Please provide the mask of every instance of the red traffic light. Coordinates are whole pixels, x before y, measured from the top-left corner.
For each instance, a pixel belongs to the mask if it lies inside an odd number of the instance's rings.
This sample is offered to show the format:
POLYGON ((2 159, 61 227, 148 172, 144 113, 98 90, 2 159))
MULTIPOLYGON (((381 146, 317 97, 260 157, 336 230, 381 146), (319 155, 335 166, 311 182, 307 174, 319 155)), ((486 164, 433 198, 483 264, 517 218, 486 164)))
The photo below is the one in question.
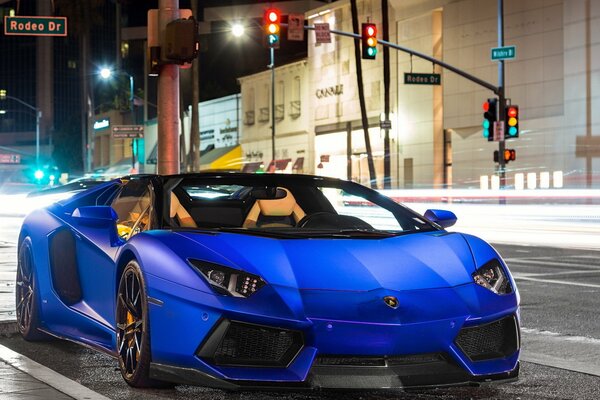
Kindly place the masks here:
POLYGON ((516 118, 518 115, 518 108, 513 106, 512 106, 508 108, 508 112, 507 113, 508 117, 511 117, 516 118))
POLYGON ((265 20, 270 23, 279 23, 280 18, 280 14, 279 10, 275 9, 267 9, 265 13, 265 20))
POLYGON ((373 37, 376 36, 376 26, 374 25, 368 25, 366 29, 366 32, 367 36, 373 37))
POLYGON ((505 162, 514 161, 516 160, 516 151, 513 149, 505 149, 504 152, 504 158, 505 162))
POLYGON ((487 101, 483 103, 482 107, 485 112, 487 112, 489 109, 490 105, 488 101, 487 101))

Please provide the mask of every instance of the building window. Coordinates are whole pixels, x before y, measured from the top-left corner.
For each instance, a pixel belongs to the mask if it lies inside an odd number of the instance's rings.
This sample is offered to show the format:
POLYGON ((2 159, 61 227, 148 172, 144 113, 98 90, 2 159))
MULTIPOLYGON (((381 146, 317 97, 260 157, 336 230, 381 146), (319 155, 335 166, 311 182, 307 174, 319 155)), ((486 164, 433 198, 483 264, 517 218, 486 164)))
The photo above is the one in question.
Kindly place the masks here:
POLYGON ((247 96, 245 96, 243 101, 244 103, 244 125, 253 125, 255 122, 255 95, 254 88, 250 87, 247 92, 247 96))
POLYGON ((300 76, 295 76, 293 82, 292 90, 291 92, 290 109, 289 113, 290 117, 294 118, 298 118, 301 114, 301 81, 300 76))
POLYGON ((275 99, 276 103, 275 108, 275 118, 278 122, 284 119, 284 105, 285 101, 284 94, 284 84, 283 80, 277 82, 276 87, 275 99))
POLYGON ((258 118, 259 122, 268 122, 270 118, 270 112, 269 114, 270 106, 269 107, 271 97, 270 94, 270 85, 264 83, 262 90, 262 95, 260 96, 261 102, 259 110, 259 114, 258 118))

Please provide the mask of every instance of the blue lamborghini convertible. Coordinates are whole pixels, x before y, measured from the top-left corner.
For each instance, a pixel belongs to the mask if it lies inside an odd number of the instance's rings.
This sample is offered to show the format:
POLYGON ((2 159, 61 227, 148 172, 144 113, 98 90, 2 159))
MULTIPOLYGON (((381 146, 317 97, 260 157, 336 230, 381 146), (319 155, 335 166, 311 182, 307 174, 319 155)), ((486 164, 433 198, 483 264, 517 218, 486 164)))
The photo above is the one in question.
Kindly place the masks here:
POLYGON ((41 340, 55 337, 74 341, 115 356, 126 383, 138 388, 179 382, 233 390, 250 387, 323 388, 398 388, 474 384, 517 379, 519 368, 519 294, 505 262, 489 244, 473 236, 444 230, 457 220, 450 211, 428 210, 424 217, 372 190, 352 182, 312 176, 274 174, 209 173, 171 176, 139 175, 103 183, 31 214, 25 219, 19 238, 16 300, 18 326, 25 340, 41 340))

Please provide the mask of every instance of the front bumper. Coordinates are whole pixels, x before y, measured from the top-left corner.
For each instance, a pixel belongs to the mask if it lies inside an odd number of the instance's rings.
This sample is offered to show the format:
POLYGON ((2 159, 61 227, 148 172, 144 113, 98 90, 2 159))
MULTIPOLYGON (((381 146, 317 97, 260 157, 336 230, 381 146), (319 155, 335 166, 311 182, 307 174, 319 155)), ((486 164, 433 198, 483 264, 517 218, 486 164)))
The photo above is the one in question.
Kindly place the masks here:
POLYGON ((295 390, 318 389, 359 390, 392 389, 396 390, 458 386, 475 386, 498 383, 509 383, 518 379, 520 366, 518 362, 513 370, 502 373, 479 376, 469 375, 466 371, 450 361, 445 360, 435 364, 416 364, 405 366, 367 367, 327 367, 313 366, 309 375, 305 381, 299 382, 233 380, 221 379, 192 368, 185 368, 154 363, 150 367, 150 378, 182 384, 203 386, 226 390, 295 390))
MULTIPOLYGON (((164 305, 150 304, 152 363, 151 377, 161 380, 233 390, 249 388, 321 388, 354 389, 411 388, 454 385, 465 385, 512 380, 518 376, 519 347, 517 298, 513 295, 500 297, 474 284, 432 291, 398 292, 384 290, 346 297, 327 303, 305 295, 295 308, 278 307, 280 297, 266 288, 253 298, 240 301, 176 286, 177 290, 151 291, 150 296, 164 300, 164 305), (223 321, 260 326, 273 330, 301 333, 301 346, 292 352, 281 351, 265 363, 255 363, 256 352, 242 352, 250 362, 236 363, 229 351, 230 343, 222 347, 225 330, 218 331, 223 321), (513 350, 509 351, 501 344, 502 353, 485 358, 469 357, 464 342, 456 343, 461 330, 487 326, 507 318, 514 320, 513 350), (406 308, 394 310, 381 303, 382 295, 393 293, 406 308), (380 360, 354 365, 343 362, 323 363, 323 357, 380 360), (435 353, 437 358, 426 360, 418 358, 435 353), (339 320, 326 319, 326 315, 341 315, 339 320), (335 310, 328 310, 329 304, 341 305, 335 310), (346 310, 358 310, 356 315, 346 310), (357 314, 363 321, 353 319, 357 314), (257 310, 269 310, 259 314, 257 310)), ((489 352, 487 347, 469 347, 484 355, 489 352)), ((254 339, 243 340, 248 343, 262 343, 254 339)), ((271 341, 276 339, 272 332, 266 338, 271 341)), ((286 340, 295 341, 293 333, 286 340)))

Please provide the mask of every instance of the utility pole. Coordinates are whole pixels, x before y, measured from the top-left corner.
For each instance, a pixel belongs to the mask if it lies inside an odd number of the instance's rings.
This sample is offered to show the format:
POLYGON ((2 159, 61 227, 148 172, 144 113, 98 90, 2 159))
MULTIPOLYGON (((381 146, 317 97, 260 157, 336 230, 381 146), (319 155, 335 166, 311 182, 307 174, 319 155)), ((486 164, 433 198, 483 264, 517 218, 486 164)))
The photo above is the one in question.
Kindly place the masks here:
MULTIPOLYGON (((498 156, 499 166, 500 188, 502 189, 506 187, 506 165, 504 157, 505 144, 504 131, 505 110, 506 106, 505 91, 505 83, 504 58, 498 61, 498 99, 499 97, 498 106, 498 113, 497 124, 502 127, 502 135, 499 141, 499 158, 498 156)), ((503 11, 503 0, 498 0, 498 47, 504 47, 504 34, 503 11)))
POLYGON ((275 121, 276 123, 275 116, 275 70, 274 47, 270 47, 270 64, 269 66, 271 70, 271 104, 272 116, 271 137, 272 159, 275 164, 275 121))
MULTIPOLYGON (((161 64, 158 80, 158 174, 178 174, 180 170, 179 155, 179 134, 180 130, 179 111, 179 66, 175 64, 161 64)), ((169 22, 179 18, 179 0, 159 0, 158 22, 159 37, 161 48, 164 48, 164 33, 169 22)))
MULTIPOLYGON (((386 123, 384 130, 384 189, 391 189, 391 162, 390 135, 389 126, 386 122, 390 120, 390 56, 389 47, 384 46, 383 51, 383 64, 384 86, 384 119, 386 123)), ((388 0, 382 0, 382 19, 383 41, 389 41, 389 9, 388 0)))

